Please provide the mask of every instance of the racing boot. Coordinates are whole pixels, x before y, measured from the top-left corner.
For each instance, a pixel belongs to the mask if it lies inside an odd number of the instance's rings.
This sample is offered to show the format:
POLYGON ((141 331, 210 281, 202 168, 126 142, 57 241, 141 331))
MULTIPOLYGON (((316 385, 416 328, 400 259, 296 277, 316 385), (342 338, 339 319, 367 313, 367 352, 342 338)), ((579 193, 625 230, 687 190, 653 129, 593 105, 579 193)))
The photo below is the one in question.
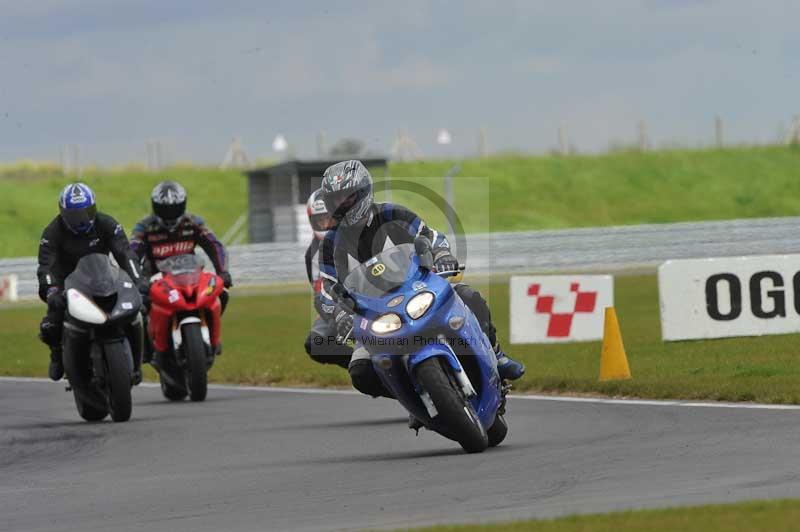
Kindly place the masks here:
POLYGON ((61 346, 57 347, 51 347, 49 370, 48 369, 49 378, 54 381, 58 381, 62 379, 64 375, 64 366, 61 346))
POLYGON ((507 356, 501 348, 500 348, 499 341, 494 347, 495 354, 497 358, 497 366, 500 377, 504 380, 516 380, 522 377, 525 372, 525 368, 524 364, 514 360, 507 356))

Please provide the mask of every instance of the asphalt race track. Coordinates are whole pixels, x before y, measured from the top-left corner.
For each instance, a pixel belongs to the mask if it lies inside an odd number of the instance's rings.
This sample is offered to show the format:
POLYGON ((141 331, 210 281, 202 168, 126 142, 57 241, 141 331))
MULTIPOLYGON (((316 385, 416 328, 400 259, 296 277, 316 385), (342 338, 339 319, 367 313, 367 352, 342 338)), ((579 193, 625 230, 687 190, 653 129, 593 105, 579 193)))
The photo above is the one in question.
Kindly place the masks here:
POLYGON ((391 401, 347 393, 275 391, 213 387, 205 404, 167 403, 156 387, 136 388, 132 422, 88 424, 80 420, 62 382, 0 380, 0 531, 153 531, 328 530, 538 517, 639 507, 800 496, 800 408, 714 408, 702 404, 512 399, 509 406, 510 437, 502 446, 481 455, 465 456, 457 445, 431 433, 408 431, 403 410, 391 401))

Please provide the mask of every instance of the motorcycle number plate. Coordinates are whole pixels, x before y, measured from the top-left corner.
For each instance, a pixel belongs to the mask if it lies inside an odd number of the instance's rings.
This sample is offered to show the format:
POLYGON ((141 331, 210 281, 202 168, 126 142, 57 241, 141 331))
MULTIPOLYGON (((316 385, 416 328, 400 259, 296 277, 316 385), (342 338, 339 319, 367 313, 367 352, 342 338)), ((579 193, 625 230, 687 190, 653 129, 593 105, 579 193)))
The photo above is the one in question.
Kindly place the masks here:
POLYGON ((171 289, 169 292, 168 296, 168 300, 170 303, 174 303, 180 299, 180 295, 176 289, 171 289))

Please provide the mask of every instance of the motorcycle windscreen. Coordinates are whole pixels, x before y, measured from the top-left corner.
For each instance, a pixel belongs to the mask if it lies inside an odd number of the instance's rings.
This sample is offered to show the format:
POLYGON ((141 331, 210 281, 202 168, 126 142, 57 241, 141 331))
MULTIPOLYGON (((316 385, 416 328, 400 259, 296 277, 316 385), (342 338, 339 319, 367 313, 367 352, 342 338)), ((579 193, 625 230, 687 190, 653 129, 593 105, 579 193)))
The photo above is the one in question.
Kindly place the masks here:
POLYGON ((117 292, 117 281, 120 277, 120 269, 113 264, 108 255, 96 254, 88 254, 79 260, 75 269, 65 280, 65 288, 74 288, 92 297, 109 297, 117 292))
POLYGON ((348 291, 370 297, 380 297, 403 285, 412 273, 409 269, 415 265, 414 258, 416 254, 413 244, 403 244, 386 250, 365 262, 351 272, 344 281, 344 286, 348 291))
POLYGON ((163 273, 172 275, 174 284, 178 286, 190 286, 198 283, 202 271, 204 267, 204 262, 202 258, 192 253, 172 256, 156 262, 157 269, 163 273))

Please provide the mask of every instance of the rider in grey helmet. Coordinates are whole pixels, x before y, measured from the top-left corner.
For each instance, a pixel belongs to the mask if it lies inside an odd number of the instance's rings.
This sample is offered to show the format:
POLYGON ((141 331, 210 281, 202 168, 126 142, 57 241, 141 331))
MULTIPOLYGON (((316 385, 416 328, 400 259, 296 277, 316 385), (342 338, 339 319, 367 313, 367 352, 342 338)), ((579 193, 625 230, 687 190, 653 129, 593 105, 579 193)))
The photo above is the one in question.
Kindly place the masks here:
MULTIPOLYGON (((427 237, 431 241, 434 266, 437 272, 457 270, 459 266, 458 261, 451 253, 449 243, 445 235, 428 226, 420 217, 405 207, 389 203, 376 204, 373 199, 372 178, 368 170, 359 160, 349 160, 330 166, 323 175, 322 192, 326 207, 338 224, 325 235, 320 256, 320 273, 323 295, 337 305, 334 314, 338 334, 345 338, 352 330, 353 316, 335 294, 342 292, 337 285, 343 281, 353 267, 362 263, 389 247, 412 242, 419 236, 427 237)), ((524 365, 508 357, 500 347, 488 306, 479 292, 465 284, 458 284, 453 287, 478 319, 483 330, 494 347, 497 356, 499 373, 503 379, 512 380, 520 378, 525 372, 524 365)), ((374 396, 390 396, 372 367, 369 355, 364 347, 357 344, 348 368, 354 387, 363 393, 374 396)))

